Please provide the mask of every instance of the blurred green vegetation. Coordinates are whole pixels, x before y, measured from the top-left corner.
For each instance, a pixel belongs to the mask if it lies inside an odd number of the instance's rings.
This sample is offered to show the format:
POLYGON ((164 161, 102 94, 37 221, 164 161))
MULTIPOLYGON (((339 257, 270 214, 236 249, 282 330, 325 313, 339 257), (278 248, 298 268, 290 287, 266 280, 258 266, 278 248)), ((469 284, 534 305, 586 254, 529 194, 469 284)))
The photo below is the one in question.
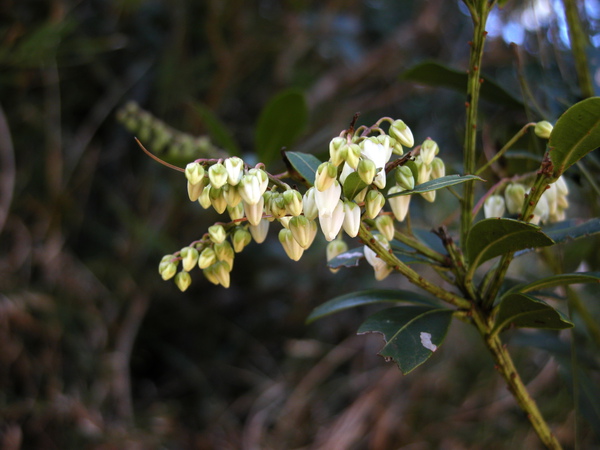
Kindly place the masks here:
MULTIPOLYGON (((116 113, 132 100, 164 123, 179 145, 195 138, 210 148, 237 149, 249 160, 254 149, 256 125, 262 108, 282 90, 294 87, 305 94, 310 126, 290 149, 323 155, 329 142, 360 111, 360 123, 371 123, 383 115, 406 120, 418 141, 430 136, 438 141, 451 173, 460 172, 464 100, 462 93, 399 80, 400 74, 421 61, 432 60, 460 71, 467 67, 470 24, 459 2, 327 1, 323 2, 211 0, 111 0, 27 2, 7 0, 0 7, 0 447, 8 449, 153 448, 277 449, 284 448, 535 448, 538 442, 468 327, 454 324, 443 351, 408 378, 376 356, 381 337, 352 336, 366 311, 350 311, 308 326, 303 322, 313 307, 338 294, 375 286, 369 266, 332 274, 325 268, 324 241, 312 247, 298 263, 288 261, 276 238, 249 248, 237 258, 230 289, 215 288, 198 277, 186 294, 160 279, 156 269, 161 256, 199 237, 218 217, 187 202, 184 177, 144 156, 116 113)), ((560 39, 565 27, 555 14, 525 34, 520 48, 510 48, 498 33, 489 39, 484 72, 526 106, 521 108, 483 101, 482 147, 488 158, 527 120, 554 119, 581 96, 568 47, 560 39)), ((565 375, 565 362, 588 361, 590 384, 598 382, 598 349, 588 334, 539 335, 536 349, 514 347, 526 382, 562 443, 590 448, 600 442, 590 417, 598 416, 597 400, 586 419, 573 410, 572 371, 565 375), (567 356, 553 358, 559 346, 567 346, 567 356), (581 347, 586 356, 569 355, 569 349, 581 347)), ((586 270, 600 270, 599 238, 591 238, 548 254, 543 268, 524 258, 512 276, 552 271, 557 265, 572 271, 583 257, 586 270)), ((600 206, 591 182, 600 174, 597 154, 569 173, 573 217, 598 217, 600 206)), ((457 206, 451 195, 442 194, 433 208, 414 201, 413 223, 424 229, 450 221, 457 206)), ((490 185, 502 175, 533 169, 537 163, 514 154, 484 174, 490 185)), ((494 18, 496 29, 514 25, 532 2, 510 2, 494 18)), ((585 31, 596 43, 599 29, 597 8, 581 8, 585 31)), ((597 319, 600 315, 597 285, 576 291, 597 319)), ((542 155, 539 144, 527 137, 516 148, 542 155)), ((598 75, 598 47, 589 46, 591 71, 598 75)), ((392 276, 384 285, 407 288, 405 281, 392 276)))

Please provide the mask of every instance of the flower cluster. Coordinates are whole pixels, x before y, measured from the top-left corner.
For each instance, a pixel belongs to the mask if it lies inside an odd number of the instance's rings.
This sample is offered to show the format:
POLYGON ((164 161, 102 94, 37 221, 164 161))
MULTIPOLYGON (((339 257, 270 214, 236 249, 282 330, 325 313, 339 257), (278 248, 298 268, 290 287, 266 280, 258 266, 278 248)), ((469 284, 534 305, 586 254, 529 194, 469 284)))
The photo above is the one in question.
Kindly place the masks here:
MULTIPOLYGON (((567 185, 563 177, 559 177, 555 182, 549 185, 542 195, 529 221, 534 224, 550 222, 557 222, 565 219, 565 211, 569 205, 567 197, 569 190, 567 185)), ((504 195, 495 194, 487 198, 484 204, 484 213, 486 218, 495 217, 502 217, 506 211, 512 215, 519 214, 521 211, 526 198, 528 197, 530 189, 519 183, 510 183, 504 191, 504 195)))
MULTIPOLYGON (((191 201, 196 201, 205 209, 212 207, 220 214, 227 212, 232 221, 213 225, 203 237, 177 252, 163 257, 158 270, 164 280, 172 278, 182 291, 188 288, 191 282, 190 271, 197 265, 209 281, 228 288, 235 254, 240 252, 253 240, 259 243, 264 242, 270 223, 277 222, 283 227, 279 232, 279 240, 287 255, 293 260, 299 260, 304 252, 313 243, 319 228, 329 243, 327 250, 328 260, 348 249, 341 237, 342 231, 350 237, 357 237, 362 222, 366 220, 379 231, 374 235, 383 247, 389 248, 395 232, 394 218, 401 223, 407 215, 411 195, 398 195, 413 189, 416 185, 445 175, 445 165, 437 155, 440 149, 435 141, 428 139, 401 160, 392 160, 393 155, 403 156, 405 147, 414 147, 413 133, 403 121, 384 118, 391 123, 387 134, 380 128, 379 123, 370 128, 361 127, 355 131, 344 131, 329 143, 329 160, 317 166, 313 184, 303 194, 264 170, 261 164, 251 168, 236 156, 220 160, 198 160, 187 165, 185 169, 188 194, 191 201), (385 212, 386 193, 391 211, 385 212)), ((383 279, 392 270, 366 246, 365 258, 374 267, 376 279, 383 279)), ((420 194, 430 202, 435 201, 435 191, 420 194)))

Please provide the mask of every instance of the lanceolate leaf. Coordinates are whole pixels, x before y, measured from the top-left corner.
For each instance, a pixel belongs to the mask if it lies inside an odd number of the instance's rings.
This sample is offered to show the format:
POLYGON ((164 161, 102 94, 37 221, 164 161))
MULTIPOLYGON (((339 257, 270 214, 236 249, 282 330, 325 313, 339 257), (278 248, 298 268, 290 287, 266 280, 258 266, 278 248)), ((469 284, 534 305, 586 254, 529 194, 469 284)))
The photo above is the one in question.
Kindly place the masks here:
POLYGON ((358 331, 359 334, 374 332, 381 333, 386 343, 379 354, 387 359, 394 359, 403 374, 407 374, 426 361, 437 349, 443 341, 451 322, 452 311, 447 309, 438 309, 422 306, 404 306, 384 310, 377 313, 368 318, 360 327, 358 331))
POLYGON ((569 167, 587 154, 600 146, 600 97, 592 97, 584 100, 572 106, 556 122, 549 139, 549 155, 554 167, 553 177, 558 177, 569 167))
POLYGON ((260 161, 267 163, 273 160, 279 153, 282 148, 293 144, 306 128, 308 121, 308 107, 303 93, 296 89, 288 89, 275 96, 264 108, 259 117, 256 129, 255 148, 260 161))
POLYGON ((473 270, 484 262, 490 259, 503 254, 529 248, 534 248, 552 245, 554 242, 540 230, 537 226, 511 219, 495 218, 491 218, 482 220, 474 225, 467 236, 466 249, 471 268, 473 270))
POLYGON ((343 187, 343 193, 346 199, 351 200, 367 186, 364 182, 360 177, 357 172, 351 172, 347 177, 344 182, 343 187))
POLYGON ((516 292, 525 293, 537 290, 546 289, 558 286, 565 285, 587 283, 596 283, 600 284, 600 272, 578 272, 580 273, 561 274, 545 278, 526 285, 515 286, 510 292, 516 292))
POLYGON ((315 308, 305 322, 310 323, 321 318, 350 308, 367 305, 381 303, 398 303, 402 302, 409 303, 417 303, 423 305, 427 305, 430 307, 435 305, 434 301, 420 294, 403 290, 387 290, 378 289, 374 290, 368 290, 355 292, 337 297, 315 308))
POLYGON ((428 181, 417 186, 413 189, 389 195, 388 198, 397 197, 395 196, 418 194, 441 189, 462 183, 467 181, 474 180, 485 181, 481 178, 474 175, 465 175, 463 176, 455 174, 428 181))
POLYGON ((321 162, 318 158, 311 154, 296 152, 284 152, 285 157, 284 161, 293 178, 295 173, 306 185, 311 186, 313 185, 316 171, 321 162))
POLYGON ((530 295, 524 294, 517 293, 510 294, 502 298, 495 321, 494 330, 499 331, 510 326, 525 328, 562 329, 573 327, 573 323, 561 313, 553 308, 545 302, 530 295))
MULTIPOLYGON (((459 71, 442 65, 436 62, 427 61, 412 67, 402 74, 401 78, 407 80, 414 81, 418 83, 433 86, 449 88, 466 94, 466 90, 468 83, 468 74, 464 71, 459 71)), ((484 81, 481 87, 480 94, 482 98, 497 104, 501 104, 510 108, 522 110, 524 107, 521 101, 514 97, 493 81, 483 76, 484 81)))

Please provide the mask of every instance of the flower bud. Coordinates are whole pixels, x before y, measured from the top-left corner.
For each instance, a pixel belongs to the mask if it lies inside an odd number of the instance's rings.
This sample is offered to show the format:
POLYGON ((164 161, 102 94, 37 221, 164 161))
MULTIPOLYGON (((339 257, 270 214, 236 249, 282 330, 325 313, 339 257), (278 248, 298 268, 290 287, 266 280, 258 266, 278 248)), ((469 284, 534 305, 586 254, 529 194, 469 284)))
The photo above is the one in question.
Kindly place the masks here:
POLYGON ((439 148, 437 143, 428 137, 423 143, 420 150, 420 155, 423 162, 425 164, 428 166, 431 164, 434 158, 439 152, 439 148))
POLYGON ((422 184, 430 180, 431 173, 432 169, 431 166, 424 163, 421 154, 414 161, 417 168, 417 177, 416 184, 422 184))
POLYGON ((249 231, 241 227, 236 229, 232 236, 233 248, 236 253, 240 253, 252 240, 252 237, 249 231))
MULTIPOLYGON (((408 212, 409 208, 410 201, 411 195, 403 195, 387 198, 390 205, 395 218, 400 222, 404 220, 408 212)), ((392 194, 398 193, 407 190, 399 186, 392 186, 388 191, 388 196, 392 194)))
POLYGON ((232 269, 226 261, 219 261, 212 266, 214 276, 218 282, 220 284, 227 289, 230 285, 230 273, 232 269))
POLYGON ((198 199, 199 204, 201 205, 203 209, 208 209, 211 205, 210 192, 212 188, 210 184, 209 183, 202 191, 198 199))
POLYGON ((336 179, 337 175, 337 166, 329 162, 324 162, 318 166, 315 176, 315 180, 314 185, 318 191, 322 192, 328 189, 333 183, 336 179))
POLYGON ((259 244, 263 242, 266 238, 269 230, 270 222, 266 219, 261 219, 257 225, 250 225, 249 230, 255 242, 259 244))
POLYGON ((200 164, 196 162, 193 162, 186 165, 185 171, 185 175, 187 179, 190 184, 195 185, 201 182, 205 174, 204 167, 200 164))
POLYGON ((357 203, 361 203, 364 202, 365 199, 368 191, 369 191, 369 187, 366 187, 360 191, 352 200, 357 203))
POLYGON ((399 166, 395 172, 395 180, 398 185, 405 190, 410 190, 414 189, 415 182, 413 173, 409 166, 399 166))
POLYGON ((536 225, 542 222, 547 222, 549 215, 549 206, 546 197, 542 195, 539 200, 533 212, 533 216, 530 220, 531 223, 536 225))
POLYGON ((505 201, 503 197, 499 195, 492 195, 487 198, 484 204, 484 212, 485 218, 502 217, 504 213, 505 209, 505 201))
POLYGON ((223 195, 224 198, 228 207, 234 207, 238 206, 241 202, 242 198, 237 187, 232 185, 227 184, 222 187, 223 195))
POLYGON ((355 202, 346 200, 344 203, 344 215, 343 228, 346 233, 351 237, 356 237, 359 231, 360 226, 361 222, 361 209, 355 202))
POLYGON ((344 205, 342 201, 338 199, 337 205, 334 209, 331 214, 327 214, 319 213, 319 221, 321 229, 327 241, 330 241, 336 238, 343 224, 345 214, 344 213, 344 205))
POLYGON ((248 204, 253 205, 259 202, 265 192, 268 185, 268 178, 264 182, 263 173, 266 178, 264 171, 256 169, 252 169, 245 175, 244 175, 240 181, 238 190, 243 200, 248 204))
POLYGON ((518 183, 510 183, 506 188, 504 193, 506 205, 509 214, 516 214, 521 212, 525 198, 525 187, 518 183))
POLYGON ((287 211, 284 199, 283 194, 279 193, 274 193, 271 198, 270 207, 270 211, 273 219, 283 218, 287 213, 287 211))
POLYGON ((177 286, 180 290, 182 292, 186 291, 187 289, 191 284, 191 277, 188 272, 184 271, 182 271, 176 274, 174 281, 177 286))
POLYGON ((349 164, 345 163, 344 162, 342 170, 339 176, 339 181, 342 186, 345 182, 348 176, 355 171, 349 164))
POLYGON ((244 213, 243 203, 239 203, 236 207, 232 207, 228 205, 227 208, 228 213, 232 221, 240 220, 244 217, 245 211, 244 213))
POLYGON ((431 164, 431 178, 434 179, 440 178, 445 176, 445 165, 442 159, 437 157, 435 158, 434 158, 431 164))
POLYGON ((233 268, 234 254, 234 250, 230 242, 226 240, 222 242, 214 245, 213 247, 217 261, 226 261, 229 265, 231 269, 233 268))
POLYGON ((377 170, 374 162, 368 159, 362 159, 358 164, 357 168, 357 172, 364 183, 368 185, 371 185, 376 174, 377 170))
POLYGON ((403 148, 400 142, 394 139, 395 144, 393 145, 392 149, 392 153, 396 155, 401 156, 404 154, 403 149, 403 148))
POLYGON ((205 277, 206 277, 208 281, 215 285, 219 285, 220 283, 215 274, 215 267, 216 266, 212 265, 203 270, 203 273, 205 277))
POLYGON ((192 183, 188 181, 187 186, 188 196, 191 201, 197 201, 204 189, 204 181, 203 183, 204 178, 203 177, 199 183, 193 184, 192 183))
MULTIPOLYGON (((365 245, 364 250, 365 257, 368 263, 373 267, 375 274, 375 278, 380 281, 387 277, 392 271, 392 267, 388 266, 386 262, 381 259, 377 254, 377 253, 365 245)), ((376 232, 373 236, 386 250, 390 249, 389 243, 384 236, 376 232)))
POLYGON ((553 126, 550 122, 546 121, 541 121, 536 123, 534 130, 535 134, 540 138, 545 139, 549 139, 552 131, 553 130, 553 126))
POLYGON ((385 203, 385 199, 383 195, 380 191, 372 190, 368 192, 365 200, 366 214, 368 218, 373 219, 377 216, 383 207, 385 203))
POLYGON ((210 190, 209 195, 211 204, 218 214, 222 214, 226 210, 227 206, 227 201, 225 197, 225 191, 221 188, 216 188, 213 186, 210 190))
POLYGON ((302 195, 296 190, 286 190, 283 194, 283 198, 287 213, 293 216, 297 216, 301 214, 303 209, 302 195))
POLYGON ((220 163, 216 163, 211 166, 208 170, 208 176, 212 186, 217 189, 221 188, 221 187, 227 183, 228 176, 227 171, 224 165, 220 163))
POLYGON ((262 195, 257 203, 250 204, 243 200, 243 205, 245 214, 249 224, 252 225, 257 225, 261 220, 263 216, 264 200, 262 195))
POLYGON ((219 224, 211 225, 208 229, 208 233, 210 238, 212 242, 216 244, 220 243, 224 241, 227 235, 227 234, 223 226, 219 224))
POLYGON ((196 265, 198 261, 199 253, 197 249, 192 247, 185 247, 181 249, 180 254, 182 261, 183 270, 187 272, 193 269, 196 265))
POLYGON ((391 216, 387 215, 380 215, 375 219, 375 223, 376 227, 381 234, 389 241, 393 240, 395 231, 394 222, 391 216))
POLYGON ((330 141, 329 147, 330 161, 333 165, 338 166, 344 161, 344 153, 343 149, 347 151, 347 140, 342 137, 336 137, 330 141))
POLYGON ((429 191, 427 192, 421 193, 421 196, 427 201, 431 203, 433 203, 435 200, 436 196, 436 192, 434 189, 433 191, 429 191))
POLYGON ((356 169, 358 165, 361 154, 361 150, 359 145, 355 144, 350 144, 347 149, 345 157, 346 162, 351 168, 356 169))
POLYGON ((232 186, 236 186, 240 182, 243 175, 244 163, 242 159, 238 157, 230 157, 223 162, 227 172, 227 183, 232 186))
POLYGON ((315 198, 315 202, 318 209, 319 216, 324 215, 331 215, 334 209, 337 205, 341 195, 342 190, 340 185, 338 181, 334 181, 326 190, 320 191, 317 189, 314 194, 315 198))
POLYGON ((164 264, 160 273, 162 279, 166 281, 167 280, 171 278, 176 274, 177 270, 177 264, 174 262, 166 262, 168 263, 164 264))
POLYGON ((304 250, 294 238, 292 233, 290 230, 283 228, 285 229, 280 230, 278 237, 280 242, 289 258, 297 262, 301 257, 304 251, 304 250))
POLYGON ((411 131, 409 127, 401 120, 395 120, 391 125, 389 130, 389 134, 399 142, 400 144, 409 148, 413 147, 414 143, 414 139, 411 131))
MULTIPOLYGON (((326 250, 326 258, 328 262, 344 252, 348 251, 348 246, 343 240, 338 238, 328 243, 326 250)), ((340 268, 330 268, 331 273, 336 273, 340 268)))
POLYGON ((294 238, 300 246, 304 249, 308 249, 312 243, 314 239, 316 230, 316 224, 314 221, 310 221, 304 216, 295 216, 290 219, 288 226, 294 238), (314 227, 310 225, 314 223, 314 227))
POLYGON ((210 266, 214 264, 217 260, 216 255, 214 251, 211 247, 206 247, 201 251, 198 261, 198 265, 200 269, 205 269, 210 266))

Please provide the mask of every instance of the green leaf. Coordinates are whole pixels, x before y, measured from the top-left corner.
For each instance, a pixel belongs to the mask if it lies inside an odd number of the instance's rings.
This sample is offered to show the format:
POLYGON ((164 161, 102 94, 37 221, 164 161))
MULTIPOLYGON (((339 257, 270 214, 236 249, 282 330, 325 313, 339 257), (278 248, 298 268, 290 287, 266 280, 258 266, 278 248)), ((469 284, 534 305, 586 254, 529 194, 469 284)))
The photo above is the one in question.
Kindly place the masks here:
POLYGON ((349 174, 344 182, 343 189, 343 193, 346 199, 351 200, 361 191, 368 185, 362 180, 357 172, 353 172, 349 174))
MULTIPOLYGON (((468 85, 468 74, 464 71, 455 70, 433 61, 427 61, 416 65, 404 72, 400 78, 426 85, 448 88, 466 94, 466 90, 468 85)), ((484 82, 481 86, 480 96, 486 100, 513 109, 524 110, 524 104, 513 96, 493 81, 483 75, 484 82)))
POLYGON ((409 195, 422 193, 441 189, 462 183, 473 180, 486 181, 476 175, 466 175, 462 176, 457 174, 453 174, 428 181, 419 185, 415 186, 415 188, 411 190, 407 190, 386 196, 390 198, 403 195, 409 195))
POLYGON ((595 218, 579 224, 577 220, 570 220, 557 223, 550 227, 545 228, 544 231, 547 235, 557 243, 569 242, 570 241, 600 233, 600 218, 595 218))
POLYGON ((533 248, 552 245, 554 242, 542 232, 540 228, 534 225, 511 219, 499 218, 489 218, 478 222, 474 225, 467 236, 466 249, 467 256, 470 263, 471 271, 473 271, 481 264, 490 259, 503 254, 529 248, 533 248))
POLYGON ((593 97, 584 100, 570 107, 558 120, 551 133, 548 144, 550 158, 554 167, 553 175, 556 179, 569 167, 587 154, 600 146, 600 97, 593 97))
POLYGON ((197 102, 191 102, 191 105, 199 116, 208 133, 216 144, 224 148, 229 155, 240 155, 240 148, 227 127, 213 111, 204 104, 197 102))
POLYGON ((308 123, 308 107, 303 93, 297 89, 288 89, 278 94, 265 106, 260 115, 256 127, 255 148, 260 161, 266 163, 270 162, 278 156, 283 147, 287 147, 294 143, 299 136, 304 132, 308 123))
POLYGON ((335 269, 343 267, 355 267, 359 265, 359 261, 364 258, 363 247, 359 247, 347 251, 340 254, 333 258, 327 262, 327 266, 331 268, 335 269))
POLYGON ((435 305, 434 301, 420 294, 409 291, 401 290, 390 290, 377 289, 371 290, 359 291, 337 297, 328 301, 314 309, 305 321, 309 323, 326 316, 355 307, 380 303, 393 303, 404 302, 424 304, 430 307, 435 305))
POLYGON ((524 285, 520 285, 513 288, 510 292, 517 292, 524 293, 536 290, 546 289, 558 286, 564 285, 588 283, 600 283, 600 272, 580 272, 576 273, 562 274, 552 276, 524 285))
POLYGON ((494 331, 500 331, 511 325, 516 327, 525 328, 533 328, 552 329, 559 330, 573 327, 573 323, 561 313, 543 301, 527 294, 514 293, 504 296, 501 300, 495 322, 494 331))
POLYGON ((382 334, 386 343, 379 354, 387 359, 394 359, 403 374, 407 374, 430 358, 443 341, 451 322, 452 316, 452 311, 447 309, 437 309, 421 306, 405 306, 383 310, 369 317, 359 328, 358 334, 376 332, 382 334))
POLYGON ((292 178, 298 178, 308 186, 312 186, 314 182, 316 171, 321 162, 318 158, 311 154, 296 152, 284 152, 284 161, 292 178))

